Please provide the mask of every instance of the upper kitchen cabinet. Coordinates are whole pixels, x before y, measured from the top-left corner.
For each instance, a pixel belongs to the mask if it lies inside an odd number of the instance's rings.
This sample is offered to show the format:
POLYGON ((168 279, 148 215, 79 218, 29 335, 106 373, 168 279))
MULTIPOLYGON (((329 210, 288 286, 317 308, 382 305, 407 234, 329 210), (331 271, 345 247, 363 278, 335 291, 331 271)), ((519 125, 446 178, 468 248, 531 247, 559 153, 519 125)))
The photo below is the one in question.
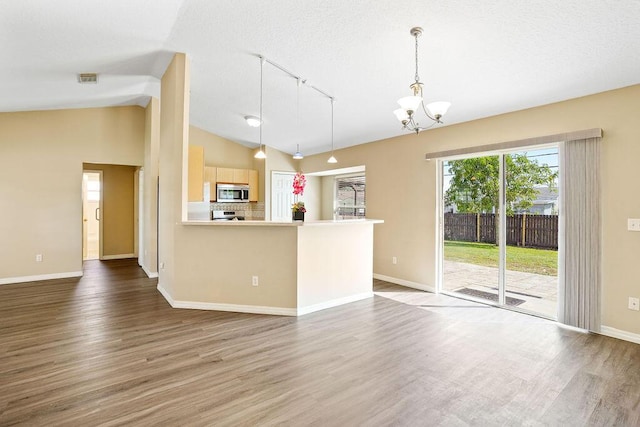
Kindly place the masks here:
POLYGON ((217 170, 217 182, 222 183, 233 183, 233 169, 228 168, 224 168, 218 167, 217 170))
POLYGON ((204 146, 189 145, 188 160, 188 202, 196 202, 203 201, 204 197, 204 146))
POLYGON ((218 168, 217 169, 217 182, 221 183, 236 184, 249 184, 249 174, 247 169, 218 168))
POLYGON ((249 184, 249 170, 245 169, 233 169, 233 175, 234 183, 241 184, 249 184))
POLYGON ((249 195, 249 202, 257 202, 258 200, 259 187, 258 184, 258 170, 248 170, 249 195))
POLYGON ((216 190, 217 176, 217 169, 219 168, 208 166, 204 166, 204 181, 209 183, 210 187, 210 201, 215 202, 217 194, 216 190))

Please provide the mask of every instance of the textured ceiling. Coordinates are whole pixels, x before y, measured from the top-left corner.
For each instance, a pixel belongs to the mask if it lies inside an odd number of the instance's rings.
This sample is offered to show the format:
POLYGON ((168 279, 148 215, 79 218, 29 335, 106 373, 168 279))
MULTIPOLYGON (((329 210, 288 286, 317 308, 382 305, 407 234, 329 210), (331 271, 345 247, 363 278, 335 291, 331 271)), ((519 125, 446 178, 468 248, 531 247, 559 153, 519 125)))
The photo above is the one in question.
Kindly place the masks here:
MULTIPOLYGON (((4 54, 0 71, 0 112, 119 105, 146 105, 150 96, 159 96, 159 81, 174 52, 186 52, 191 60, 191 124, 216 134, 253 147, 258 143, 258 129, 246 126, 244 115, 259 115, 259 53, 292 71, 337 99, 335 106, 335 145, 339 148, 404 134, 392 113, 398 98, 408 95, 414 72, 412 26, 422 26, 426 32, 420 40, 420 76, 425 85, 425 101, 446 100, 453 102, 444 122, 452 124, 640 83, 640 0, 499 0, 480 2, 473 0, 430 1, 328 0, 225 0, 8 0, 0 2, 0 51, 4 54), (94 71, 100 74, 98 85, 78 85, 75 74, 94 71)), ((330 150, 330 101, 304 85, 298 92, 296 81, 268 64, 264 68, 264 144, 293 154, 297 143, 306 155, 330 150)))

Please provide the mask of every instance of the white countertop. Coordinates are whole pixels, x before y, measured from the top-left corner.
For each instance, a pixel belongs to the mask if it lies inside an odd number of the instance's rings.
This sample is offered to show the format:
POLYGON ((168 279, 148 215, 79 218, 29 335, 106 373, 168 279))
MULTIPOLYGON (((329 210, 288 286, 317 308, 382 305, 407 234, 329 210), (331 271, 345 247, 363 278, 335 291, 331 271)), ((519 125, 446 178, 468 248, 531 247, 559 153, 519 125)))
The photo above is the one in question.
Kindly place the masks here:
POLYGON ((252 220, 239 220, 223 221, 201 220, 194 220, 182 221, 182 225, 197 226, 274 226, 297 227, 303 226, 307 227, 312 226, 349 225, 366 224, 372 224, 383 223, 383 220, 373 219, 356 219, 354 220, 332 220, 310 221, 284 221, 280 222, 276 221, 252 220))

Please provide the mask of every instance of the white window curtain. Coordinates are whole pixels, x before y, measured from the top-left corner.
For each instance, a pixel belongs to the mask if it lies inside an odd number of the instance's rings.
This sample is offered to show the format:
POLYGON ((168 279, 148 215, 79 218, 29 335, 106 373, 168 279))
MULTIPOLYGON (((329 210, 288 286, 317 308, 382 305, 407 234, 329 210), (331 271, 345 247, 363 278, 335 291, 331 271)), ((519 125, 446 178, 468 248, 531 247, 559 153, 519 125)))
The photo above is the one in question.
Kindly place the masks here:
POLYGON ((600 138, 596 137, 564 142, 560 144, 560 168, 561 174, 560 193, 561 211, 559 221, 560 236, 565 237, 559 239, 559 309, 558 318, 560 322, 571 326, 596 332, 600 330, 601 276, 601 216, 600 193, 600 138))

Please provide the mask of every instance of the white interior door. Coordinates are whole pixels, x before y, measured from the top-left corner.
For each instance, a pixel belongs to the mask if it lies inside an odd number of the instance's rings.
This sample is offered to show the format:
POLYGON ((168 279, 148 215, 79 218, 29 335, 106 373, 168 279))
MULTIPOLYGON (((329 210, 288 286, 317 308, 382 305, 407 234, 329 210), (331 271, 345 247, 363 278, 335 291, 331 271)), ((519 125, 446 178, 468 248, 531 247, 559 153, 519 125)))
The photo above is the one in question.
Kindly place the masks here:
POLYGON ((272 193, 271 201, 272 217, 271 215, 272 221, 292 221, 292 216, 291 207, 294 202, 293 189, 293 185, 294 173, 278 172, 273 172, 271 181, 272 193))
POLYGON ((101 186, 101 172, 83 172, 83 260, 99 259, 100 255, 100 227, 99 222, 101 213, 100 210, 101 186))

